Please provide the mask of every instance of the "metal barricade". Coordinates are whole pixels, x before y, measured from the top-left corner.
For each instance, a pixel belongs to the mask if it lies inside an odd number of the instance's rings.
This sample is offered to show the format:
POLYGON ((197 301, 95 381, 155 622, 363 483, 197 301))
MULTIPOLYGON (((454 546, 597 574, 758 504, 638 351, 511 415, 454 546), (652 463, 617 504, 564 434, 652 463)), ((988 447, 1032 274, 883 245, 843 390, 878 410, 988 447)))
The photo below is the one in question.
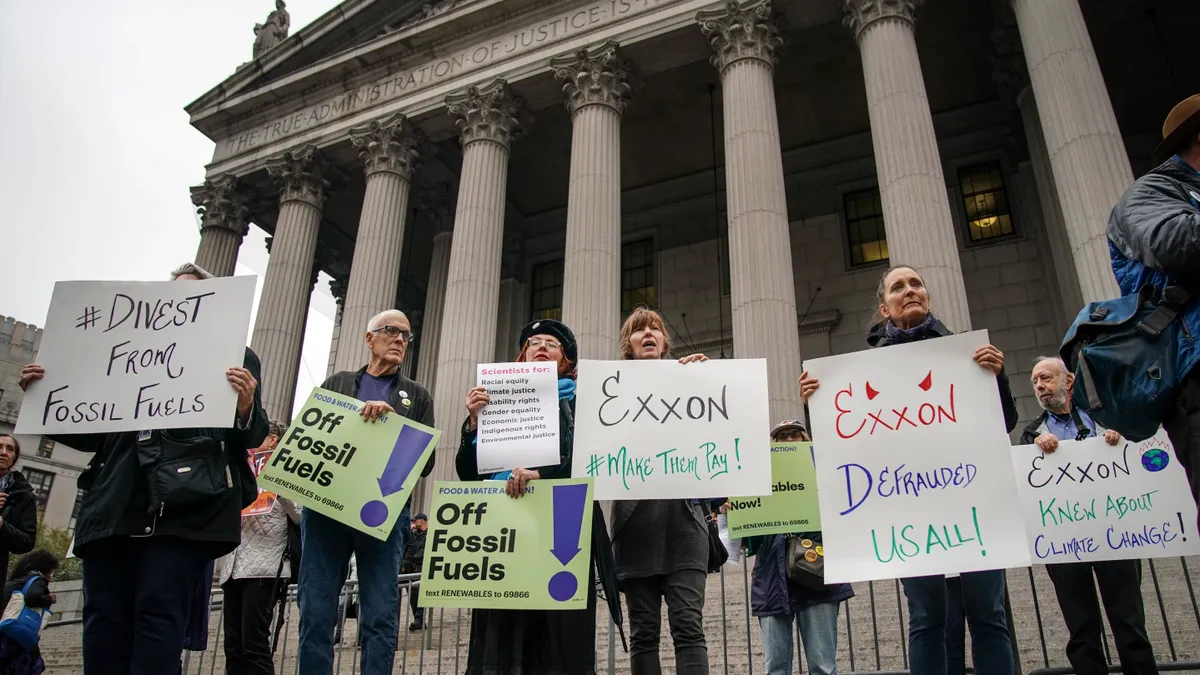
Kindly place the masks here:
MULTIPOLYGON (((865 673, 909 673, 908 614, 903 590, 898 580, 854 584, 856 596, 841 605, 838 622, 838 669, 846 675, 865 673)), ((1200 572, 1200 558, 1145 560, 1142 589, 1148 629, 1162 672, 1200 671, 1200 604, 1192 578, 1200 572)), ((1074 672, 1064 656, 1067 634, 1050 579, 1042 567, 1008 570, 1007 611, 1019 672, 1023 675, 1066 675, 1074 672)), ((709 576, 704 614, 711 672, 737 675, 763 672, 763 638, 750 609, 751 564, 745 563, 709 576)), ((419 588, 418 574, 399 576, 397 651, 393 673, 447 674, 464 672, 469 648, 471 610, 426 609, 423 631, 408 631, 413 618, 406 596, 419 588)), ((361 670, 358 622, 348 611, 359 592, 357 581, 347 582, 340 595, 334 661, 334 673, 356 675, 361 670)), ((43 634, 43 652, 49 672, 81 670, 80 620, 53 621, 43 634)), ((199 652, 184 652, 184 672, 188 675, 216 675, 224 672, 223 591, 213 588, 207 649, 199 652)), ((295 586, 289 588, 278 635, 274 635, 276 673, 298 675, 298 612, 295 586)), ((623 650, 604 602, 597 602, 597 673, 628 672, 629 657, 623 650)), ((663 672, 674 672, 674 657, 664 614, 661 647, 663 672)), ((794 631, 793 672, 807 672, 799 626, 794 631)), ((1120 672, 1110 630, 1103 636, 1111 672, 1120 672)), ((970 663, 969 629, 964 646, 965 662, 970 663)))

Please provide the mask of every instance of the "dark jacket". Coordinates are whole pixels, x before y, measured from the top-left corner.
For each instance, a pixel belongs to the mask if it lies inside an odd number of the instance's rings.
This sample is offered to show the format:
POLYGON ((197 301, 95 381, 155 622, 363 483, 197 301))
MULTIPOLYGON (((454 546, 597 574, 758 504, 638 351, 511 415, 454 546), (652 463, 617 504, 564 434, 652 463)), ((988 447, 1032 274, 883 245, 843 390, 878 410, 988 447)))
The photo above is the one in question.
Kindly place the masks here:
POLYGON ((37 514, 36 500, 32 487, 26 478, 18 471, 13 470, 8 474, 11 476, 4 507, 0 511, 0 518, 3 522, 0 526, 0 563, 4 564, 6 569, 10 554, 23 554, 32 550, 36 542, 37 514))
MULTIPOLYGON (((1049 414, 1047 411, 1043 410, 1041 414, 1029 423, 1023 430, 1019 440, 1019 444, 1024 445, 1033 444, 1037 437, 1045 433, 1049 433, 1049 427, 1047 421, 1049 414)), ((1098 435, 1102 435, 1106 429, 1093 419, 1091 421, 1094 427, 1094 433, 1087 436, 1098 435)), ((1075 424, 1078 426, 1082 423, 1082 419, 1078 419, 1075 424)), ((1076 440, 1074 439, 1059 439, 1062 440, 1076 440)))
POLYGON ((423 560, 425 548, 427 531, 415 529, 410 530, 406 546, 406 549, 401 567, 401 573, 416 573, 422 571, 423 560))
MULTIPOLYGON (((1111 213, 1107 228, 1112 268, 1123 296, 1136 294, 1142 286, 1149 284, 1160 289, 1171 284, 1185 285, 1194 295, 1200 295, 1200 175, 1196 169, 1173 157, 1140 178, 1128 189, 1111 213)), ((1181 315, 1182 324, 1193 338, 1182 340, 1178 347, 1180 373, 1190 373, 1200 359, 1200 300, 1194 297, 1181 315)))
POLYGON ((58 435, 51 438, 82 452, 95 454, 76 482, 79 488, 86 490, 81 502, 75 534, 75 553, 84 560, 94 551, 111 544, 119 544, 114 538, 145 536, 173 536, 210 545, 209 556, 216 558, 235 549, 240 540, 241 510, 255 497, 255 479, 249 466, 248 451, 259 446, 268 434, 268 420, 261 404, 261 367, 257 355, 247 347, 243 365, 260 384, 247 425, 242 430, 233 419, 229 428, 173 429, 154 431, 153 437, 185 440, 206 437, 222 444, 229 479, 220 497, 209 500, 194 508, 174 513, 151 513, 149 487, 144 468, 139 463, 138 432, 58 435))
MULTIPOLYGON (((434 427, 434 405, 432 397, 423 386, 396 372, 394 387, 389 393, 387 402, 399 415, 429 427, 434 427)), ((322 384, 321 388, 358 399, 361 379, 367 368, 363 367, 357 371, 341 371, 331 376, 322 384)), ((427 476, 431 473, 435 463, 435 452, 431 452, 428 460, 420 476, 427 476)))
MULTIPOLYGON (((828 584, 823 592, 809 590, 790 581, 787 575, 787 536, 778 534, 749 537, 745 539, 749 554, 758 556, 753 571, 751 594, 751 607, 754 617, 792 614, 819 604, 842 602, 854 596, 853 588, 849 583, 828 584)), ((799 535, 820 543, 820 532, 812 532, 799 535)))
POLYGON ((3 591, 3 597, 0 601, 0 615, 5 610, 14 592, 20 591, 31 577, 37 576, 25 597, 25 606, 32 608, 49 608, 52 604, 51 595, 46 578, 36 573, 31 573, 5 583, 3 591))
MULTIPOLYGON (((1006 429, 1010 434, 1015 428, 1019 419, 1019 415, 1006 371, 1002 366, 1001 372, 996 376, 1006 429)), ((881 347, 890 346, 893 342, 886 336, 884 324, 877 324, 868 331, 867 340, 869 347, 881 347)), ((931 339, 953 335, 951 330, 935 318, 925 332, 917 337, 916 341, 931 339)))

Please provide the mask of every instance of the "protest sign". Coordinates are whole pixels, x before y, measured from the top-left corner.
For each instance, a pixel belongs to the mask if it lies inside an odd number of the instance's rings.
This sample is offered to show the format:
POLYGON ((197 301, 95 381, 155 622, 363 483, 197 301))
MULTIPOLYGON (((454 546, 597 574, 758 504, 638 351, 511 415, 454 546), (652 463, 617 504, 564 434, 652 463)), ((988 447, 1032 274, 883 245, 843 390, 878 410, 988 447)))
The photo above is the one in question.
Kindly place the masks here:
POLYGON ((282 438, 258 478, 259 484, 314 511, 385 541, 410 495, 441 432, 390 412, 374 422, 365 421, 359 413, 363 402, 316 387, 298 416, 282 438))
POLYGON ((764 359, 711 361, 684 365, 672 360, 583 361, 579 364, 572 475, 595 477, 597 500, 696 498, 770 494, 770 429, 766 366, 764 359))
POLYGON ((1013 517, 1016 488, 996 377, 972 361, 975 350, 989 343, 986 331, 975 332, 814 360, 804 365, 821 386, 809 401, 813 430, 817 483, 829 582, 850 582, 1028 566, 1030 559, 1021 520, 1013 517))
POLYGON ((590 479, 530 480, 520 498, 506 496, 504 482, 435 482, 424 556, 419 605, 426 607, 564 610, 586 609, 590 579, 593 487, 590 479))
POLYGON ((560 464, 558 382, 556 361, 515 363, 479 364, 477 368, 477 384, 488 389, 489 403, 479 412, 476 454, 478 474, 487 474, 519 467, 525 468, 560 464))
POLYGON ((37 360, 46 370, 44 378, 31 384, 24 398, 17 425, 17 434, 77 434, 177 428, 230 427, 234 422, 237 394, 226 378, 226 369, 243 366, 250 311, 255 287, 255 277, 227 277, 198 281, 144 282, 60 282, 56 283, 37 360))
MULTIPOLYGON (((253 503, 242 510, 243 517, 269 513, 273 507, 276 499, 276 494, 263 488, 260 484, 257 497, 253 503)), ((256 477, 260 475, 263 468, 271 456, 271 450, 253 452, 249 458, 250 467, 256 477)))
POLYGON ((733 497, 729 499, 728 524, 729 537, 737 538, 769 534, 783 534, 816 531, 821 529, 816 480, 811 443, 771 443, 771 496, 733 497))
POLYGON ((1044 453, 1035 445, 1015 446, 1011 453, 1030 550, 1036 563, 1052 563, 1171 557, 1200 554, 1200 537, 1195 530, 1196 510, 1185 472, 1176 459, 1166 433, 1160 430, 1156 436, 1136 444, 1123 438, 1114 447, 1098 436, 1084 441, 1061 441, 1053 453, 1044 453))

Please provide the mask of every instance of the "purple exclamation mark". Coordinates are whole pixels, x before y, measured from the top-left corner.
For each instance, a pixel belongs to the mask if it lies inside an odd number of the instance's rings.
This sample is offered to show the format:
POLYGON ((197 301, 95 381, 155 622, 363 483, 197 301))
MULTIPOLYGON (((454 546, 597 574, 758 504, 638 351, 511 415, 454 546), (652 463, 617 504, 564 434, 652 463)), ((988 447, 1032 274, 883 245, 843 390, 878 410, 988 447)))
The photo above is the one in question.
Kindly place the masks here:
MULTIPOLYGON (((584 483, 574 485, 557 485, 553 487, 552 494, 553 524, 553 539, 551 552, 562 565, 566 566, 581 552, 580 537, 586 504, 588 486, 584 483)), ((548 591, 551 597, 561 603, 575 596, 579 583, 575 575, 568 571, 564 570, 553 575, 548 584, 548 591)))

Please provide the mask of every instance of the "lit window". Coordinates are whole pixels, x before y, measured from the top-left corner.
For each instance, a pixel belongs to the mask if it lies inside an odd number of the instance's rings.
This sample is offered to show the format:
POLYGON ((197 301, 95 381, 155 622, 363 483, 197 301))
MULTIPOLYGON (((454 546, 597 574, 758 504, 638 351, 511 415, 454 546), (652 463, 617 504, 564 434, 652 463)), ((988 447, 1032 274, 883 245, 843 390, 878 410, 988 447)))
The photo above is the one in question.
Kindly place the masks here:
POLYGON ((851 266, 860 266, 888 260, 889 255, 879 188, 870 189, 846 194, 844 198, 844 207, 851 266))
POLYGON ((38 507, 44 510, 48 501, 55 474, 48 472, 27 467, 21 470, 32 487, 38 507))
POLYGON ((986 241, 1015 234, 1001 166, 997 161, 987 164, 960 169, 959 176, 966 218, 969 241, 973 243, 986 241))
POLYGON ((43 437, 40 441, 35 455, 40 458, 51 458, 55 443, 50 439, 43 437))
POLYGON ((621 309, 623 314, 630 313, 637 305, 642 304, 653 307, 655 303, 655 289, 654 280, 655 272, 653 242, 651 238, 625 244, 622 248, 621 260, 622 274, 621 290, 622 288, 621 309))
POLYGON ((563 291, 563 260, 558 260, 535 266, 532 271, 531 320, 542 319, 548 319, 561 320, 563 291))

